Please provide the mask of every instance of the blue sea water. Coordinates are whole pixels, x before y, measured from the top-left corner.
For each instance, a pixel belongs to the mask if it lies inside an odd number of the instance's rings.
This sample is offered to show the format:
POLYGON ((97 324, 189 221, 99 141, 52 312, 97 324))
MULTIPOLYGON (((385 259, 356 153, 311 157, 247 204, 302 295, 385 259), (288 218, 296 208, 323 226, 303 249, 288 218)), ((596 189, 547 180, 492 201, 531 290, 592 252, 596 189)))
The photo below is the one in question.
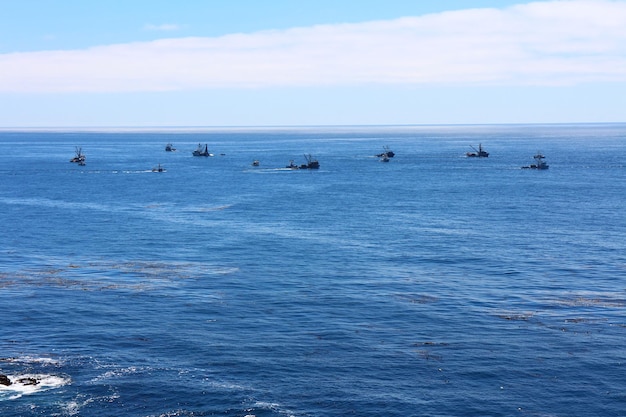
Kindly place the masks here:
POLYGON ((1 131, 0 156, 0 372, 15 383, 0 387, 0 416, 256 416, 626 416, 626 124, 600 125, 541 125, 222 129, 159 129, 1 131), (320 160, 320 170, 287 170, 290 159, 303 164, 307 153, 320 160), (549 170, 520 169, 539 151, 546 156, 549 170), (480 142, 491 155, 487 158, 465 158, 480 142), (86 155, 86 166, 69 163, 78 145, 86 155), (192 157, 198 143, 207 144, 214 157, 192 157), (397 154, 387 164, 374 157, 388 146, 397 154), (151 172, 160 163, 167 172, 151 172), (169 141, 178 149, 164 152, 169 141))

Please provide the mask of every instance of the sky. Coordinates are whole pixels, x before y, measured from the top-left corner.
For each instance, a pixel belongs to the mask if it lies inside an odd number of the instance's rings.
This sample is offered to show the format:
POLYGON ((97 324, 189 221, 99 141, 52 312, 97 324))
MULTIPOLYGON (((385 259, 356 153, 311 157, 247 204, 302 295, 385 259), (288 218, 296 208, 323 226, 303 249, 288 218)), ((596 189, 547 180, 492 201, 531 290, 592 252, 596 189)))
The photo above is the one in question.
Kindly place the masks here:
POLYGON ((0 128, 80 127, 277 126, 482 124, 501 123, 581 123, 626 122, 626 0, 440 0, 434 1, 402 0, 118 0, 96 1, 74 0, 0 0, 0 128))

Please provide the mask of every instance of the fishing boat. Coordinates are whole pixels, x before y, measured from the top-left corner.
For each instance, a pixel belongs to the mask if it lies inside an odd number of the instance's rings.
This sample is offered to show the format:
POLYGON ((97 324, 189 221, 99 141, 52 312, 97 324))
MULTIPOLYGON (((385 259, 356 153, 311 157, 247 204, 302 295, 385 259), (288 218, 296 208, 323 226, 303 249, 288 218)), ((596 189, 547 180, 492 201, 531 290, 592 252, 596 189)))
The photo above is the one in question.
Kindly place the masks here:
POLYGON ((166 172, 166 171, 159 163, 158 166, 152 168, 152 172, 166 172))
POLYGON ((253 164, 251 165, 256 167, 260 165, 260 164, 259 160, 255 160, 251 163, 253 164))
POLYGON ((304 154, 305 158, 307 162, 298 166, 298 165, 294 163, 294 160, 290 160, 290 163, 284 168, 296 170, 299 169, 319 169, 320 165, 318 161, 309 154, 308 155, 304 154))
POLYGON ((320 165, 318 161, 315 159, 309 154, 308 155, 304 155, 307 162, 306 164, 302 164, 299 169, 319 169, 320 165))
POLYGON ((470 145, 470 147, 476 152, 467 152, 466 155, 468 157, 488 157, 489 155, 489 153, 485 151, 482 147, 482 143, 481 145, 480 143, 477 151, 473 146, 470 145))
POLYGON ((176 147, 175 149, 171 143, 167 143, 165 149, 165 151, 169 152, 176 151, 176 147))
POLYGON ((533 158, 535 159, 535 163, 528 166, 524 166, 521 168, 526 169, 530 169, 545 170, 549 168, 549 166, 545 161, 545 157, 542 153, 537 153, 533 158))
POLYGON ((390 150, 388 146, 385 146, 383 147, 385 151, 382 153, 375 155, 380 158, 384 157, 391 158, 395 156, 395 154, 394 152, 390 150))
POLYGON ((76 147, 75 150, 75 157, 69 160, 73 163, 78 163, 81 165, 85 165, 85 161, 86 157, 85 156, 82 152, 82 148, 80 147, 76 147))
POLYGON ((193 151, 193 156, 203 156, 207 157, 212 156, 214 155, 208 151, 208 146, 209 145, 205 144, 204 148, 200 145, 202 144, 198 144, 198 148, 197 149, 193 151))

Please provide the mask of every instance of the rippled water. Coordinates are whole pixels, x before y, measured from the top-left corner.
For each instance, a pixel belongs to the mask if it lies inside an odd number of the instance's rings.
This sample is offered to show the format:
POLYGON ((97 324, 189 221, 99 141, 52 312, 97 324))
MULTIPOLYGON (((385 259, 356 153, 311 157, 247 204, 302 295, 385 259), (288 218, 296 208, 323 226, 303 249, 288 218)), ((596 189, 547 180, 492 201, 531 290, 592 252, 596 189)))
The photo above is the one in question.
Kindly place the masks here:
POLYGON ((0 387, 0 414, 10 416, 461 416, 625 416, 626 397, 626 125, 465 126, 170 130, 0 132, 0 220, 2 235, 0 242, 0 372, 16 383, 0 387), (313 154, 322 164, 319 170, 285 170, 290 160, 304 164, 304 154, 313 154), (522 169, 540 151, 551 167, 544 171, 522 169), (86 166, 69 163, 77 145, 87 154, 86 166), (198 143, 207 143, 214 157, 192 157, 198 143), (373 156, 388 146, 397 154, 388 164, 373 156), (480 142, 490 158, 465 158, 480 142), (167 172, 155 173, 150 170, 160 162, 167 172), (178 151, 163 151, 169 141, 178 151))

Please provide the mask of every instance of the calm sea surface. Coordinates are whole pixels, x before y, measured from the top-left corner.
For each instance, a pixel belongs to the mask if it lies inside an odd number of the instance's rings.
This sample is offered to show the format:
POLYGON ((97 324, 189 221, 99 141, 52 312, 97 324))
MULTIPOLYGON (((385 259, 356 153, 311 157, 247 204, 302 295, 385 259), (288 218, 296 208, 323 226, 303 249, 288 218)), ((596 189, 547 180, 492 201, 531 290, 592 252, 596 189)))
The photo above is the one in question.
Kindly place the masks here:
POLYGON ((396 416, 626 416, 626 124, 605 125, 556 125, 134 130, 104 131, 0 131, 0 372, 13 383, 0 386, 0 416, 253 416, 257 417, 396 416), (307 153, 320 160, 320 170, 285 170, 290 160, 302 165, 307 153), (539 151, 546 156, 549 170, 520 169, 539 151), (490 154, 487 159, 464 156, 480 143, 490 154), (214 157, 192 157, 198 143, 207 144, 214 157), (386 145, 397 154, 386 164, 376 157, 386 145), (86 166, 68 162, 80 146, 86 157, 86 166), (178 150, 164 152, 168 141, 178 150), (167 172, 151 172, 159 163, 167 172))

